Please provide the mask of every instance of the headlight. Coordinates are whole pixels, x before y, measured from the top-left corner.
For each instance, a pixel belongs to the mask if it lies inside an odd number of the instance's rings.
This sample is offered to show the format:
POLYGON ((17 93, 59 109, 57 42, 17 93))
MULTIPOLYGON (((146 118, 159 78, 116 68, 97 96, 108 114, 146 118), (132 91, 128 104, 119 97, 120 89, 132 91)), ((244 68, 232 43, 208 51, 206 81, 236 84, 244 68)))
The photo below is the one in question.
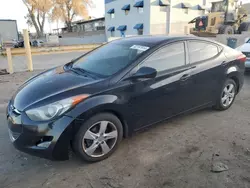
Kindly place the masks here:
POLYGON ((32 120, 35 121, 45 121, 50 120, 61 115, 79 103, 88 97, 88 95, 80 95, 74 97, 61 100, 48 105, 26 111, 27 116, 32 120))

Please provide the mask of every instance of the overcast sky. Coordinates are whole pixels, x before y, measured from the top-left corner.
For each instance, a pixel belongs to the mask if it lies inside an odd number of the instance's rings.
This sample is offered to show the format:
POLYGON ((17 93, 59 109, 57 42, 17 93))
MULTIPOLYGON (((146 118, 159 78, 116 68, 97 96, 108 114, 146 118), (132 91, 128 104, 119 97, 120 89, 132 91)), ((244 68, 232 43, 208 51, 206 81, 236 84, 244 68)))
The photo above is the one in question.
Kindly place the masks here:
MULTIPOLYGON (((26 8, 24 4, 23 6, 22 0, 0 0, 0 19, 12 19, 17 20, 18 28, 19 31, 23 31, 22 30, 27 28, 27 25, 25 20, 24 17, 27 13, 27 9, 26 8)), ((104 0, 92 0, 94 4, 95 8, 94 6, 90 11, 90 16, 98 17, 102 17, 104 14, 104 0)), ((49 33, 51 29, 53 29, 57 28, 57 24, 52 24, 46 23, 45 27, 45 31, 49 33)), ((250 2, 250 0, 239 0, 242 1, 243 3, 247 3, 250 2)), ((63 23, 59 24, 59 27, 63 27, 63 23)), ((34 32, 34 29, 31 29, 32 32, 34 32)), ((123 0, 125 1, 127 0, 123 0)))
MULTIPOLYGON (((17 20, 18 28, 19 31, 22 31, 23 29, 27 29, 27 26, 28 27, 24 18, 24 17, 27 13, 27 9, 23 3, 22 4, 22 0, 0 0, 0 19, 10 19, 17 20)), ((104 0, 92 0, 94 4, 94 6, 90 11, 90 16, 98 17, 102 17, 104 14, 104 0)), ((48 32, 50 32, 50 28, 53 29, 57 28, 57 24, 52 24, 46 23, 45 27, 45 31, 48 32)), ((59 27, 63 27, 63 23, 59 24, 59 27)), ((34 32, 34 29, 31 29, 32 32, 34 32)))

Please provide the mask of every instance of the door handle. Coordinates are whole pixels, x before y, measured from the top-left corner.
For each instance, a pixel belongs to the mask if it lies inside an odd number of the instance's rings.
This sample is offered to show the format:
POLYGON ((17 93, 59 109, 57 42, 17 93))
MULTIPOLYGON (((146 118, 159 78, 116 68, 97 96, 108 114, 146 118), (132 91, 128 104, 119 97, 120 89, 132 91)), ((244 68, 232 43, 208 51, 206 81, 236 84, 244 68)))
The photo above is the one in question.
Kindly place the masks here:
POLYGON ((221 64, 221 66, 226 66, 227 62, 225 61, 224 60, 221 64))
POLYGON ((190 76, 190 74, 185 74, 179 79, 182 81, 186 81, 190 76))

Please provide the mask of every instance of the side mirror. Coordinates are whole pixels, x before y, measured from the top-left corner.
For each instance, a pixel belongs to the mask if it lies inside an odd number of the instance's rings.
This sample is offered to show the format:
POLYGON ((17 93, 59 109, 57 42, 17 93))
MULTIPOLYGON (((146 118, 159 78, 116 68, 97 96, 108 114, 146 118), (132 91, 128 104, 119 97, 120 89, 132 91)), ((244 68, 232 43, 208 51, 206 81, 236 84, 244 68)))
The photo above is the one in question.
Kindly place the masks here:
POLYGON ((130 77, 130 79, 134 79, 147 78, 155 78, 157 74, 157 73, 156 69, 149 67, 141 67, 135 74, 130 77))
POLYGON ((250 38, 248 37, 246 38, 245 39, 245 43, 247 43, 248 42, 250 38))

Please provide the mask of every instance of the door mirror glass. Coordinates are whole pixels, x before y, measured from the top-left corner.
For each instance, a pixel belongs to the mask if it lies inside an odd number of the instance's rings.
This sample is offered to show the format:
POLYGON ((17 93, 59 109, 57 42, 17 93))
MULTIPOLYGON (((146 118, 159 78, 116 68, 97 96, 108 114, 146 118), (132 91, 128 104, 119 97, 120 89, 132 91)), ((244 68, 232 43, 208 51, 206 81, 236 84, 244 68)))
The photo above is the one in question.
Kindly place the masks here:
POLYGON ((156 69, 149 67, 141 67, 135 74, 130 77, 132 79, 148 78, 155 78, 157 74, 157 73, 156 69))

